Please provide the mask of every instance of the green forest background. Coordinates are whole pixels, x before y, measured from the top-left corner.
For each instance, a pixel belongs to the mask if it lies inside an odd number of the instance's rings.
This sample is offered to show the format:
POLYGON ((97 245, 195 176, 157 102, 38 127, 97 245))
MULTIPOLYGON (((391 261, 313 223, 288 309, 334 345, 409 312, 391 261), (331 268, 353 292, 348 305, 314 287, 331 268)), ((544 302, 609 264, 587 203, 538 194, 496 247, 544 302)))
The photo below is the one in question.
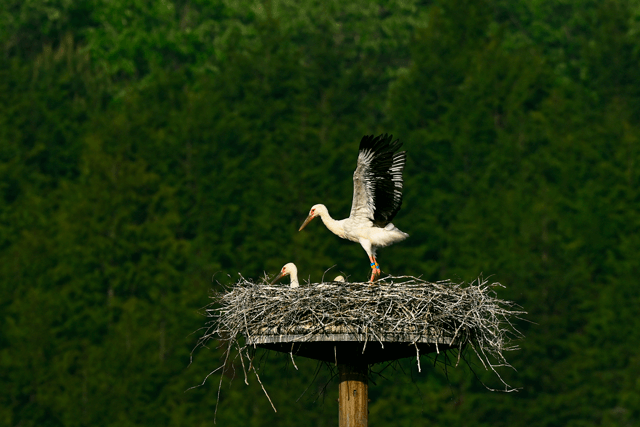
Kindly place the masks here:
MULTIPOLYGON (((549 426, 640 425, 640 322, 637 317, 640 240, 640 0, 394 0, 375 2, 360 0, 86 0, 5 0, 0 16, 0 426, 107 426, 212 425, 220 375, 189 391, 222 363, 216 346, 191 352, 207 319, 200 312, 215 284, 275 274, 285 262, 296 262, 302 277, 318 281, 329 266, 364 281, 371 270, 360 245, 342 241, 316 222, 297 233, 312 204, 325 203, 336 219, 348 216, 358 143, 363 134, 393 133, 408 151, 403 208, 393 222, 411 238, 379 252, 380 265, 386 273, 470 281, 482 274, 505 285, 497 297, 517 302, 530 314, 518 326, 527 337, 507 357, 518 371, 499 371, 519 393, 490 393, 479 380, 498 388, 500 384, 478 364, 451 369, 447 373, 425 360, 420 375, 410 360, 388 368, 370 384, 370 425, 549 426)), ((224 375, 217 421, 219 425, 333 426, 337 424, 336 379, 319 395, 332 374, 323 366, 314 382, 316 363, 298 359, 298 372, 283 358, 271 353, 262 365, 261 378, 279 412, 274 413, 255 378, 247 385, 229 369, 224 375)))

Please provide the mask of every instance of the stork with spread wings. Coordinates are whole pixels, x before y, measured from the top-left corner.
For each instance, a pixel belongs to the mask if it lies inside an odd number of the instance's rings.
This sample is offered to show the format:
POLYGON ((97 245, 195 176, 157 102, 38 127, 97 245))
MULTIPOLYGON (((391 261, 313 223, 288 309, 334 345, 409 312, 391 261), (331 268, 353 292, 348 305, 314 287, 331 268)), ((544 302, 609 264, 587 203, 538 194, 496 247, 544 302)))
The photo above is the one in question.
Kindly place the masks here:
POLYGON ((376 259, 376 250, 406 239, 408 235, 397 228, 391 222, 401 207, 403 182, 402 174, 406 161, 406 151, 398 151, 402 144, 390 135, 385 134, 374 138, 373 135, 363 137, 360 143, 357 166, 353 176, 354 192, 350 216, 341 220, 333 220, 324 204, 314 205, 299 230, 303 229, 313 218, 319 216, 327 228, 341 238, 360 243, 368 255, 372 270, 371 283, 380 275, 380 269, 376 259))

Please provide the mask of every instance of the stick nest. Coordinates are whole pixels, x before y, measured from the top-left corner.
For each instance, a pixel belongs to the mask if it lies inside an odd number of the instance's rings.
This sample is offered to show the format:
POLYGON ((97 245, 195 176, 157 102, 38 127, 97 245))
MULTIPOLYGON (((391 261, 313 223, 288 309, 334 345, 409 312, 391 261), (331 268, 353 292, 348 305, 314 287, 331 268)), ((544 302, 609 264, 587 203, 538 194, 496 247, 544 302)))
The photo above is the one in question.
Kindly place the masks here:
POLYGON ((433 283, 409 276, 389 276, 373 284, 358 282, 331 282, 291 288, 287 285, 269 285, 267 276, 257 283, 242 277, 232 287, 223 287, 212 295, 213 302, 204 308, 205 315, 211 319, 204 328, 205 332, 197 346, 206 346, 209 341, 218 340, 226 347, 224 368, 234 348, 240 357, 247 382, 246 358, 248 368, 256 373, 249 350, 254 337, 269 335, 303 335, 298 341, 310 341, 315 334, 339 333, 366 334, 367 340, 381 342, 391 335, 409 335, 414 341, 427 337, 451 339, 458 350, 458 362, 463 348, 471 348, 486 369, 491 369, 505 385, 505 391, 515 390, 502 380, 495 368, 503 366, 511 367, 502 353, 519 349, 512 341, 523 337, 511 322, 524 314, 515 303, 498 299, 495 289, 503 286, 496 282, 491 283, 481 277, 469 284, 444 281, 433 283))

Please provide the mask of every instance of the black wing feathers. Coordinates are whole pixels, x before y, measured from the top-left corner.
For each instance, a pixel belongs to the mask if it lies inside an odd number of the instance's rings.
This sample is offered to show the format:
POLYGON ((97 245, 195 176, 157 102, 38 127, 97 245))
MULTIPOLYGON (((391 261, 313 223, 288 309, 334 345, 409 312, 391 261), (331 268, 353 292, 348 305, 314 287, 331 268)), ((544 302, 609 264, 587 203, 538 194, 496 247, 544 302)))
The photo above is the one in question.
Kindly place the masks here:
POLYGON ((367 151, 371 159, 368 173, 366 179, 373 189, 374 215, 373 221, 377 226, 384 227, 393 219, 401 207, 403 182, 402 175, 406 160, 406 151, 396 152, 403 144, 397 139, 392 142, 393 136, 385 134, 377 137, 369 136, 364 136, 360 143, 360 152, 367 151))

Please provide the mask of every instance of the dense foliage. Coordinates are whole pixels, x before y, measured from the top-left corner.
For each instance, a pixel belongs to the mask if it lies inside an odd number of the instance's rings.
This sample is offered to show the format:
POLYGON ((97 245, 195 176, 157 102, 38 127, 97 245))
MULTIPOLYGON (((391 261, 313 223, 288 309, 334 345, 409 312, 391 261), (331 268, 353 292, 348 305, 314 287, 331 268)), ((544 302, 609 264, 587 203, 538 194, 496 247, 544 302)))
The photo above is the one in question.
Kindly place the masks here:
MULTIPOLYGON (((509 383, 523 389, 512 394, 489 393, 479 381, 493 381, 475 361, 478 380, 468 368, 416 370, 408 362, 386 369, 370 388, 370 425, 436 425, 537 426, 632 425, 640 423, 640 371, 637 279, 640 275, 640 81, 640 5, 637 0, 519 1, 315 1, 145 0, 123 1, 9 0, 0 15, 0 424, 28 426, 211 425, 219 375, 191 391, 219 362, 219 349, 199 350, 188 363, 204 319, 198 312, 214 283, 276 272, 285 262, 296 261, 302 276, 318 281, 329 266, 363 280, 369 271, 365 252, 314 223, 298 234, 297 229, 313 203, 325 203, 335 218, 348 216, 357 143, 363 134, 389 132, 401 138, 408 152, 404 205, 394 223, 412 237, 379 253, 382 269, 395 274, 423 275, 426 280, 475 279, 481 272, 508 286, 498 296, 522 304, 532 322, 518 325, 526 336, 519 352, 507 355, 519 372, 504 372, 509 383)), ((248 387, 229 370, 225 372, 217 423, 224 425, 336 425, 335 382, 318 398, 331 372, 310 362, 298 361, 299 370, 270 354, 261 377, 279 411, 274 413, 255 380, 248 387)))

